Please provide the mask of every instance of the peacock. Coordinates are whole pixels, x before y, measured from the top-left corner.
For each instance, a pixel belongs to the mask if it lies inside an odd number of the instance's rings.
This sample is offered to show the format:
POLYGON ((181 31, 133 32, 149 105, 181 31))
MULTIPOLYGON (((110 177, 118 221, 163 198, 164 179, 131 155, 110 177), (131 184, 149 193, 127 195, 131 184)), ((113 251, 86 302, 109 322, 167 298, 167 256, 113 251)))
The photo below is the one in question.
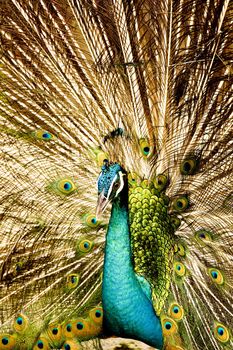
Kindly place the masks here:
POLYGON ((135 339, 161 350, 231 350, 233 346, 233 299, 232 295, 233 207, 232 48, 232 26, 233 2, 225 0, 1 0, 0 13, 1 60, 0 65, 0 184, 0 350, 100 349, 106 338, 117 337, 135 339))

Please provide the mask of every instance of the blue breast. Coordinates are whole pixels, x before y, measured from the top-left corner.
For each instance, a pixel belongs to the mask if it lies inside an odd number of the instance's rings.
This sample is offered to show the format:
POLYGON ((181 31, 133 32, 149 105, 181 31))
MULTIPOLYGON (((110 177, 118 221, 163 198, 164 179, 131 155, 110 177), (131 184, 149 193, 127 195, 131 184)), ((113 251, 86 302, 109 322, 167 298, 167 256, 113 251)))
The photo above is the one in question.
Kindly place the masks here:
POLYGON ((152 302, 144 292, 134 273, 131 257, 131 252, 129 235, 128 216, 127 210, 114 204, 110 221, 106 240, 102 295, 104 314, 104 330, 113 335, 131 338, 139 340, 159 349, 161 349, 163 344, 162 330, 160 320, 156 315, 153 308, 152 302))

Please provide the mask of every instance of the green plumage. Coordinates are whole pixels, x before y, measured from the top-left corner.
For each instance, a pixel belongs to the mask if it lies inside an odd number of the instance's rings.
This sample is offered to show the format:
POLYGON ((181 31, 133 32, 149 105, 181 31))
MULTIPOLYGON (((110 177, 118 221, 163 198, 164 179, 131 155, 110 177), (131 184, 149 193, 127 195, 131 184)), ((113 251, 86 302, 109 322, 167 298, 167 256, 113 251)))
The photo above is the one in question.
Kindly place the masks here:
POLYGON ((153 287, 154 308, 158 314, 160 313, 169 291, 171 279, 171 272, 174 250, 174 240, 175 242, 174 229, 168 212, 168 207, 167 198, 154 187, 153 182, 147 184, 144 180, 141 185, 134 185, 130 188, 129 195, 130 227, 132 243, 132 247, 135 267, 135 272, 146 277, 153 287))

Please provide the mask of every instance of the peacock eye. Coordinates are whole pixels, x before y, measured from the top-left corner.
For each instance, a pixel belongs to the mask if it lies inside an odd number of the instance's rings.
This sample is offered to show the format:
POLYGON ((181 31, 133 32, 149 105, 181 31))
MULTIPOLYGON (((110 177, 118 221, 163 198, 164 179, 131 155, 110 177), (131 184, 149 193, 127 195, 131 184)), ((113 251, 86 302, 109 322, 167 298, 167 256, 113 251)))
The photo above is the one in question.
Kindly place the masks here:
POLYGON ((196 159, 192 158, 188 158, 190 159, 186 159, 181 163, 180 170, 181 174, 184 175, 193 175, 197 169, 197 167, 198 163, 196 159))
POLYGON ((68 340, 66 340, 61 349, 68 350, 79 350, 81 349, 79 344, 80 344, 78 340, 70 339, 68 340))
POLYGON ((195 233, 195 238, 197 239, 198 243, 202 244, 200 245, 205 245, 213 240, 213 236, 212 232, 204 230, 204 229, 200 230, 195 233))
POLYGON ((214 335, 217 340, 223 343, 224 343, 228 342, 230 335, 228 330, 227 327, 226 328, 223 324, 217 323, 215 325, 214 331, 214 335))
POLYGON ((143 138, 139 140, 139 143, 142 154, 145 158, 149 157, 151 154, 151 148, 147 140, 143 138))
POLYGON ((213 282, 219 285, 220 285, 224 284, 224 278, 221 272, 217 269, 213 268, 209 268, 208 271, 208 273, 213 282))
POLYGON ((77 286, 79 283, 79 275, 77 274, 69 274, 67 277, 67 286, 69 289, 73 289, 73 288, 77 287, 77 286))
POLYGON ((82 221, 89 227, 94 228, 98 226, 99 225, 99 221, 97 219, 95 215, 91 214, 86 214, 82 217, 82 221))
POLYGON ((120 184, 119 182, 115 182, 114 184, 114 188, 117 188, 115 189, 119 188, 120 184))
POLYGON ((140 178, 136 173, 132 172, 133 173, 129 173, 128 176, 128 181, 130 186, 132 187, 137 186, 137 185, 140 181, 140 178))
POLYGON ((168 317, 166 317, 162 319, 162 323, 163 331, 164 335, 170 335, 176 333, 178 328, 176 322, 172 319, 168 317))
POLYGON ((154 186, 156 187, 158 191, 162 191, 166 186, 168 182, 168 180, 167 176, 163 174, 159 174, 154 181, 154 186))
POLYGON ((171 216, 171 223, 174 227, 176 229, 180 226, 181 222, 181 221, 178 217, 174 216, 171 216))
POLYGON ((168 312, 170 316, 174 319, 178 321, 182 319, 183 317, 184 312, 182 306, 180 306, 180 305, 176 303, 172 303, 169 308, 168 312))
POLYGON ((49 344, 47 339, 43 337, 41 337, 36 343, 36 344, 33 348, 33 350, 43 349, 47 350, 45 349, 49 349, 49 344))
POLYGON ((93 241, 86 239, 82 239, 84 240, 79 241, 77 247, 78 251, 82 253, 87 253, 91 251, 94 245, 93 241))
POLYGON ((72 180, 73 179, 68 178, 64 178, 53 182, 49 187, 50 188, 54 190, 57 193, 61 195, 68 195, 76 191, 77 190, 77 186, 76 185, 72 180))
POLYGON ((184 276, 186 272, 186 268, 185 268, 184 264, 181 264, 183 263, 177 261, 177 262, 174 263, 174 270, 177 276, 182 277, 184 276))
POLYGON ((5 334, 4 335, 0 335, 0 349, 15 349, 16 343, 16 339, 13 335, 5 334))
POLYGON ((46 141, 54 140, 55 138, 55 136, 49 132, 45 130, 38 130, 33 132, 33 135, 36 139, 46 141))
POLYGON ((187 197, 185 196, 180 196, 182 197, 175 198, 173 201, 172 206, 175 211, 180 212, 181 212, 188 208, 189 204, 189 201, 187 197))
POLYGON ((92 321, 96 324, 102 324, 103 320, 103 311, 102 307, 96 307, 90 311, 89 314, 90 317, 92 321))
POLYGON ((15 320, 13 326, 16 332, 20 333, 25 331, 25 330, 28 326, 29 321, 28 320, 26 316, 22 314, 19 314, 17 318, 15 320))

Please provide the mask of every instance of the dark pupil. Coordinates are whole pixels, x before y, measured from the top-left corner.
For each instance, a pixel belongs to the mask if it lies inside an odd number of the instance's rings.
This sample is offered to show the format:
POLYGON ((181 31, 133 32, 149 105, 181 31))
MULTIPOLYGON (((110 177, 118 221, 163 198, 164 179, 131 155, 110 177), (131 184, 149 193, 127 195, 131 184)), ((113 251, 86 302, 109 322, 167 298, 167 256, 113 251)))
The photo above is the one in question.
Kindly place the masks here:
POLYGON ((144 152, 147 153, 149 152, 149 147, 144 147, 144 152))
POLYGON ((76 282, 76 278, 77 277, 73 276, 71 278, 71 283, 75 283, 76 282))
POLYGON ((76 327, 78 328, 76 329, 82 330, 83 328, 83 324, 81 323, 77 323, 76 327))
POLYGON ((218 331, 219 335, 223 335, 224 333, 223 329, 219 329, 218 331))
POLYGON ((179 264, 177 267, 177 270, 181 270, 181 268, 179 264))
POLYGON ((64 185, 64 189, 66 189, 66 190, 70 189, 70 184, 69 183, 65 183, 64 185))
POLYGON ((181 208, 183 207, 183 205, 181 201, 177 201, 177 206, 181 208))
POLYGON ((3 338, 2 340, 2 344, 5 345, 9 344, 8 343, 8 339, 7 338, 3 338))
POLYGON ((170 328, 171 330, 171 324, 167 323, 165 326, 165 328, 169 330, 170 328))
POLYGON ((191 170, 191 166, 189 162, 185 162, 184 165, 184 170, 186 171, 190 171, 191 170))
POLYGON ((22 319, 20 317, 17 321, 17 324, 22 325, 22 319))
POLYGON ((71 325, 67 325, 66 329, 67 329, 68 332, 71 332, 71 325))
POLYGON ((213 272, 212 275, 212 276, 215 280, 218 276, 216 272, 213 272))
POLYGON ((100 311, 96 311, 96 313, 95 314, 97 318, 101 317, 101 312, 100 311))
POLYGON ((158 184, 161 185, 163 184, 161 180, 158 180, 158 184))
POLYGON ((89 246, 89 244, 88 243, 84 243, 84 248, 88 248, 89 246))
POLYGON ((38 344, 37 344, 39 349, 43 349, 43 343, 42 342, 38 342, 38 344))
POLYGON ((55 327, 52 331, 53 334, 56 335, 58 334, 58 329, 56 328, 55 327))
POLYGON ((71 349, 69 344, 65 344, 65 350, 70 350, 71 349))
POLYGON ((47 133, 45 133, 41 136, 44 138, 49 138, 50 135, 47 133))
POLYGON ((206 237, 204 233, 202 233, 198 236, 201 238, 205 239, 206 237))
POLYGON ((175 308, 174 311, 174 313, 178 313, 178 308, 175 308))

